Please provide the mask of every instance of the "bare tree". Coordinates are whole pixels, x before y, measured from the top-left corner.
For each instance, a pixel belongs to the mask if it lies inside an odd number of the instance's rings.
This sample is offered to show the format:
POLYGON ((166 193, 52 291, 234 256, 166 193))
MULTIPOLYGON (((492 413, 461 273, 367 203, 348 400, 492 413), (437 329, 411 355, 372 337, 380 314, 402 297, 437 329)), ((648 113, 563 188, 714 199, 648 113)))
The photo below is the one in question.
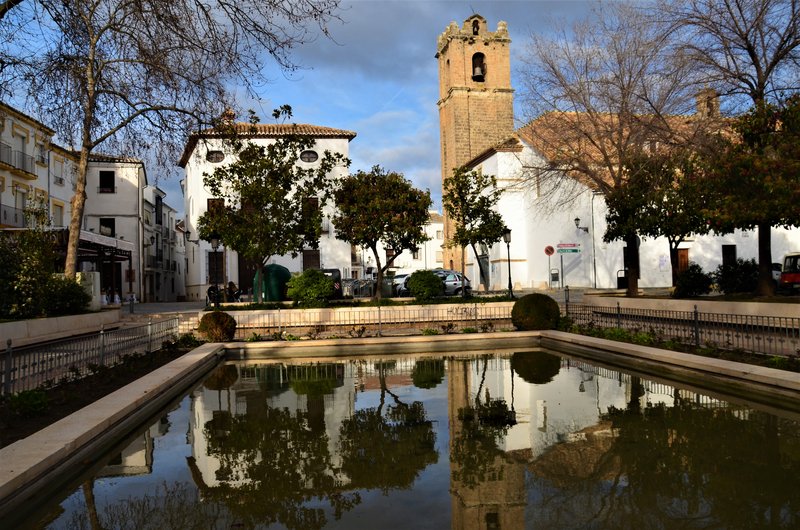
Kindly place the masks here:
MULTIPOLYGON (((737 111, 743 111, 752 106, 757 113, 766 113, 769 103, 777 103, 800 88, 799 64, 800 56, 800 3, 794 0, 665 0, 659 6, 659 14, 682 44, 686 55, 699 69, 701 81, 732 97, 737 111)), ((773 294, 774 286, 771 277, 771 231, 770 216, 765 216, 761 221, 744 225, 738 228, 758 228, 759 294, 766 295, 773 294)))
MULTIPOLYGON (((591 19, 558 30, 553 38, 534 34, 527 49, 523 74, 525 110, 532 119, 520 132, 546 159, 546 165, 530 168, 527 177, 541 190, 554 192, 575 186, 576 181, 606 195, 622 187, 633 169, 622 163, 651 146, 662 148, 691 136, 694 125, 684 117, 689 111, 692 95, 690 71, 682 57, 664 54, 669 49, 670 35, 646 13, 628 4, 610 3, 598 5, 591 19)), ((628 296, 637 296, 639 275, 638 236, 634 230, 623 236, 628 249, 628 296)))
MULTIPOLYGON (((188 131, 212 123, 227 107, 234 107, 231 91, 241 86, 248 90, 264 79, 262 71, 269 57, 285 69, 295 69, 289 55, 292 48, 313 38, 316 27, 325 35, 340 0, 68 0, 52 3, 39 0, 29 0, 10 6, 11 11, 30 9, 40 30, 39 39, 16 42, 14 49, 25 55, 23 82, 15 85, 19 93, 26 93, 39 115, 56 130, 59 139, 79 153, 66 264, 66 275, 74 275, 77 264, 77 251, 86 195, 86 179, 89 155, 101 146, 135 156, 155 152, 155 159, 168 167, 174 165, 177 151, 188 131)), ((1 81, 20 81, 9 72, 1 81)))

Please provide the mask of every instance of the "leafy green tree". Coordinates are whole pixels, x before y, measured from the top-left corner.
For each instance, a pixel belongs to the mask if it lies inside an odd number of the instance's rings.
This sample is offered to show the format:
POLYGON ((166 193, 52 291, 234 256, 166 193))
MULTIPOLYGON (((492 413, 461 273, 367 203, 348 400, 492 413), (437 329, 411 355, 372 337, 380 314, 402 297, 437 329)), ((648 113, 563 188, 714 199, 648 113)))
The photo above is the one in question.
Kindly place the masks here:
POLYGON ((795 95, 779 104, 762 103, 738 119, 735 128, 738 137, 729 140, 721 138, 718 148, 709 151, 706 162, 708 175, 707 182, 709 197, 703 212, 710 220, 712 229, 728 233, 734 229, 758 229, 758 248, 759 276, 757 294, 768 295, 775 293, 771 274, 771 242, 770 235, 772 226, 800 226, 800 113, 800 96, 795 95))
POLYGON ((381 289, 384 273, 402 251, 413 249, 428 239, 423 229, 428 221, 428 211, 432 203, 429 191, 418 190, 399 173, 387 171, 376 164, 369 172, 360 171, 344 179, 334 194, 337 211, 333 219, 337 238, 371 250, 377 265, 377 286, 375 299, 382 299, 381 289), (395 253, 383 263, 378 252, 379 241, 386 249, 390 249, 395 253))
POLYGON ((608 227, 603 237, 606 242, 620 239, 633 232, 652 237, 665 237, 668 241, 672 275, 672 286, 676 285, 679 270, 678 261, 678 246, 691 235, 707 233, 708 227, 702 208, 705 198, 702 181, 702 173, 697 157, 688 150, 675 149, 670 151, 650 152, 642 150, 630 153, 624 165, 628 175, 622 184, 606 193, 608 227))
MULTIPOLYGON (((483 245, 490 246, 501 240, 504 232, 507 228, 500 213, 495 210, 503 190, 497 190, 496 177, 461 167, 454 169, 452 176, 446 178, 443 184, 443 208, 454 223, 456 229, 451 235, 450 244, 462 247, 469 245, 474 253, 479 266, 481 278, 487 278, 488 274, 479 258, 477 247, 483 245)), ((484 289, 488 290, 488 284, 484 284, 484 289)))
POLYGON ((213 173, 204 175, 204 184, 213 197, 222 199, 222 204, 209 209, 198 221, 199 236, 209 240, 214 234, 227 246, 249 261, 258 264, 266 263, 270 257, 289 254, 295 257, 307 246, 317 249, 321 233, 322 207, 327 203, 334 183, 330 175, 334 167, 350 164, 342 154, 326 151, 314 167, 304 168, 297 164, 301 152, 314 146, 314 139, 300 134, 281 137, 269 145, 259 145, 247 141, 246 135, 231 142, 239 157, 232 164, 215 169, 213 173))

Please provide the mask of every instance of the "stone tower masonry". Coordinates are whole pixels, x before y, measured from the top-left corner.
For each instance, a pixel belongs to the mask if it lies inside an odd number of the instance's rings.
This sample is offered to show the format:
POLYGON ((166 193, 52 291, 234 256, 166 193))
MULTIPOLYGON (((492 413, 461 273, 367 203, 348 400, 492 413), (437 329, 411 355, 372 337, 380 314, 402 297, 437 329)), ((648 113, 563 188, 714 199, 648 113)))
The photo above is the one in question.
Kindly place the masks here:
MULTIPOLYGON (((510 40, 505 22, 499 22, 495 32, 488 31, 486 20, 479 15, 475 14, 465 20, 461 28, 453 21, 438 38, 436 56, 438 60, 440 94, 438 104, 440 120, 442 179, 452 175, 453 169, 464 164, 482 152, 508 138, 514 133, 513 112, 513 92, 510 74, 510 40)), ((444 252, 444 268, 462 270, 462 249, 445 247, 444 252)), ((444 233, 446 246, 453 229, 452 224, 445 213, 444 233)))

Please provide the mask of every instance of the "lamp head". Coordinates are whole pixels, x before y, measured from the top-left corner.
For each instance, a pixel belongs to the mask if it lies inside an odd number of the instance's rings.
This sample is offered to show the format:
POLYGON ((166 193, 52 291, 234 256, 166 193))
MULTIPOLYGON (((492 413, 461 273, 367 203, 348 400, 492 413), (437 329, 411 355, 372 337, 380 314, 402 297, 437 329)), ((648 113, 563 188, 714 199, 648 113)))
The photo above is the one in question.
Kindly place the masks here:
POLYGON ((509 244, 511 240, 511 229, 506 228, 502 235, 503 239, 503 241, 507 244, 509 244))

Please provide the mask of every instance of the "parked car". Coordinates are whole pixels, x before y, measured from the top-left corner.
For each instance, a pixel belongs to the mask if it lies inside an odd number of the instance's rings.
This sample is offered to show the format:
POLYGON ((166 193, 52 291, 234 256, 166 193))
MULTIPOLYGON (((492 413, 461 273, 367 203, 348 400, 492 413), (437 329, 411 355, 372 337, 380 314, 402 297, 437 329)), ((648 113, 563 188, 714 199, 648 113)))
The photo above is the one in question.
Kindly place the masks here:
POLYGON ((398 274, 393 277, 392 284, 393 295, 398 296, 408 296, 409 294, 407 287, 407 281, 410 275, 406 274, 398 274))
POLYGON ((451 271, 443 278, 444 288, 444 295, 458 295, 462 294, 462 285, 467 295, 471 295, 472 290, 470 280, 459 273, 451 271))
POLYGON ((796 294, 800 293, 800 253, 790 253, 785 256, 784 259, 778 287, 780 291, 792 294, 796 294))

